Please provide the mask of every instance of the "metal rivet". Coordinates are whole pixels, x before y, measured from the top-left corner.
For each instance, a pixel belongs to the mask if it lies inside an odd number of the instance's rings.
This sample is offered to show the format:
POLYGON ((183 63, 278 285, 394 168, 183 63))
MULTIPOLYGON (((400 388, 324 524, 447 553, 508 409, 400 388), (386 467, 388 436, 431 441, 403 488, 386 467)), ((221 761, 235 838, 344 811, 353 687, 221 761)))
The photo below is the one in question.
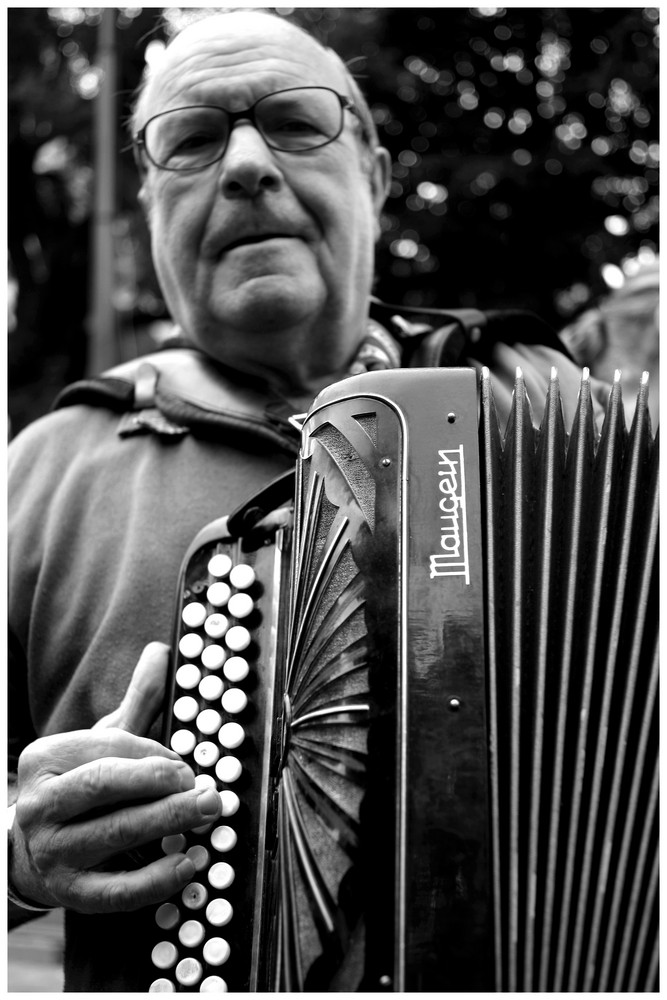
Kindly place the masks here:
POLYGON ((454 697, 449 699, 448 707, 450 711, 454 712, 458 712, 458 711, 461 706, 461 701, 457 698, 454 697))
POLYGON ((454 423, 456 420, 456 414, 452 412, 451 412, 447 414, 447 419, 449 423, 454 423))
POLYGON ((380 464, 384 467, 388 467, 392 464, 392 460, 390 458, 386 457, 382 459, 380 464))

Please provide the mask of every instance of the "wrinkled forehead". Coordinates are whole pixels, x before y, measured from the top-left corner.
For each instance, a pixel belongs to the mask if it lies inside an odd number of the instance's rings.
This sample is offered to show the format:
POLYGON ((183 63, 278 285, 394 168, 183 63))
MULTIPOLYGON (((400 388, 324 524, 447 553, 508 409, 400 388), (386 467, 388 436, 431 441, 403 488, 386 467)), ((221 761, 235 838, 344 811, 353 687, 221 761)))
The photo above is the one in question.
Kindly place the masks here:
POLYGON ((339 59, 302 31, 277 17, 251 12, 236 12, 209 17, 188 26, 167 47, 162 60, 152 73, 140 100, 136 117, 142 122, 160 111, 186 103, 220 103, 229 110, 243 110, 264 94, 274 90, 303 85, 329 86, 345 94, 348 88, 344 69, 339 59))

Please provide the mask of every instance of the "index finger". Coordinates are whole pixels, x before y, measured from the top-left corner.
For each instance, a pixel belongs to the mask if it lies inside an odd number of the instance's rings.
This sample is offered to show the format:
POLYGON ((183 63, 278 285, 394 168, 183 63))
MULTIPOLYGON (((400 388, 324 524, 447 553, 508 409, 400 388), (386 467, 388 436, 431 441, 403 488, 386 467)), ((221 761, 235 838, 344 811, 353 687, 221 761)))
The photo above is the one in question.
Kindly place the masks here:
POLYGON ((19 759, 19 779, 25 779, 26 773, 36 778, 62 774, 82 765, 106 757, 122 757, 130 759, 159 756, 174 760, 180 760, 179 754, 151 738, 136 736, 122 729, 109 728, 96 730, 81 730, 44 737, 29 745, 19 759))
POLYGON ((153 756, 144 758, 139 761, 132 759, 107 757, 85 764, 62 775, 52 782, 53 795, 43 797, 41 813, 44 818, 62 824, 92 810, 108 812, 112 807, 146 801, 150 802, 194 787, 194 775, 190 767, 180 760, 176 762, 153 756))

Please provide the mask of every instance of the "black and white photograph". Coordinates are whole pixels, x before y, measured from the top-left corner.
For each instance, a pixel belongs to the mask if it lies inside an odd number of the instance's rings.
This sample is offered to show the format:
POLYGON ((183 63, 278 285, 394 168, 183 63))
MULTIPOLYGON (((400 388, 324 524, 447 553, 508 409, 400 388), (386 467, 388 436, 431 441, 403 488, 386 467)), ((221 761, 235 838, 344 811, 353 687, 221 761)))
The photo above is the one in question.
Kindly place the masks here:
POLYGON ((622 993, 659 993, 659 31, 659 7, 6 7, 7 593, 8 880, 7 993, 23 993, 622 993))

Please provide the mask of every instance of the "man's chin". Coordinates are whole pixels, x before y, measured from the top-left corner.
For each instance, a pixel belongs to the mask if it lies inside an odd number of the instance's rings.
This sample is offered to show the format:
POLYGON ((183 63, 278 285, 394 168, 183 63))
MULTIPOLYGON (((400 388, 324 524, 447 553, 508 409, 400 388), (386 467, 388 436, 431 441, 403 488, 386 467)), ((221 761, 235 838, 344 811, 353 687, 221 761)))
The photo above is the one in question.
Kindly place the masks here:
POLYGON ((230 325, 241 330, 262 332, 299 326, 310 317, 317 316, 324 302, 323 289, 306 285, 292 274, 272 273, 250 278, 237 288, 215 295, 214 311, 223 319, 225 325, 230 325))

